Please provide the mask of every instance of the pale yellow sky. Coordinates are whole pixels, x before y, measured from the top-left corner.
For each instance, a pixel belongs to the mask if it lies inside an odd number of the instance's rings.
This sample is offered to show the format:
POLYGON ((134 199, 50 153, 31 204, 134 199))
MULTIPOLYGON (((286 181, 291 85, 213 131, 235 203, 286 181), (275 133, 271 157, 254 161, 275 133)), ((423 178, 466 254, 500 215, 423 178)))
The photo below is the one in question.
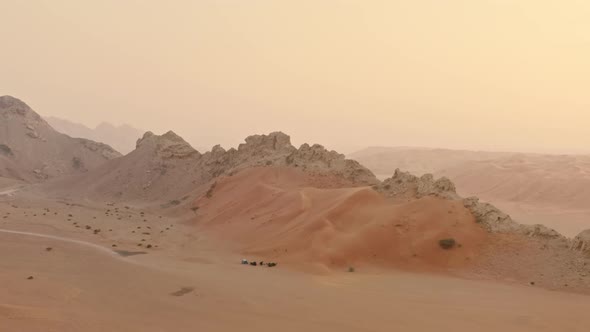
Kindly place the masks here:
POLYGON ((590 152, 590 0, 394 0, 384 1, 272 0, 165 1, 113 0, 90 1, 72 0, 0 0, 0 95, 8 94, 21 98, 43 115, 53 115, 92 126, 102 121, 131 124, 157 133, 172 129, 195 145, 208 147, 217 142, 227 147, 236 145, 248 134, 281 130, 291 134, 295 143, 316 142, 347 152, 368 145, 416 145, 441 147, 564 152, 590 152))

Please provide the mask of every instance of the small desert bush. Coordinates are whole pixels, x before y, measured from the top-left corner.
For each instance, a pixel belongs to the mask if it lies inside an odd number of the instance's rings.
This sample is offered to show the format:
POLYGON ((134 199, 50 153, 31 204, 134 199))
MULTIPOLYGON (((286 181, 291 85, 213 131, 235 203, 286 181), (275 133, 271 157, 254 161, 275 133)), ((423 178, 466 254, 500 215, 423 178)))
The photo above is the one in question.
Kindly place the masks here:
POLYGON ((78 157, 73 157, 72 160, 72 165, 74 169, 80 169, 83 165, 82 160, 78 157))
POLYGON ((13 154, 12 150, 7 145, 1 144, 0 145, 0 153, 1 153, 8 156, 12 156, 13 154))
POLYGON ((446 238, 448 239, 441 239, 439 242, 440 247, 444 249, 449 249, 453 248, 456 244, 456 243, 455 239, 451 238, 446 238))
POLYGON ((214 182, 206 193, 206 197, 209 198, 211 198, 213 195, 214 190, 217 184, 218 183, 214 182))

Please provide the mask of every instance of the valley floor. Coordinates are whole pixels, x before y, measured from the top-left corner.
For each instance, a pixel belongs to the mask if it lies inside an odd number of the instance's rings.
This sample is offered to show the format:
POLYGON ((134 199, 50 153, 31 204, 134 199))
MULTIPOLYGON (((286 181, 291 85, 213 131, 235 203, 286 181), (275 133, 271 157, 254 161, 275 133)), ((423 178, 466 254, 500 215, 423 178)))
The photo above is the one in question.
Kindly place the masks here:
POLYGON ((546 290, 526 284, 461 279, 440 275, 378 270, 328 273, 323 275, 303 273, 280 264, 274 268, 239 265, 241 257, 225 249, 213 240, 190 231, 192 226, 138 207, 108 206, 84 202, 80 204, 17 199, 3 195, 0 206, 0 330, 13 332, 90 331, 348 331, 586 331, 590 321, 587 311, 590 306, 590 296, 546 290))

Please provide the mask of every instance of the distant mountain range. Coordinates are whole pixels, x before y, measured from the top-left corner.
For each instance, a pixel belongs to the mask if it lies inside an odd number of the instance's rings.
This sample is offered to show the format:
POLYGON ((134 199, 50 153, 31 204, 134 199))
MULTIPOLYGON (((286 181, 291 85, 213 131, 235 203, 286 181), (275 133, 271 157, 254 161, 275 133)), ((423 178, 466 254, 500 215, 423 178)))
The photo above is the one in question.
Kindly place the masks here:
POLYGON ((93 129, 81 124, 55 117, 43 117, 55 130, 73 137, 84 138, 104 143, 109 145, 121 153, 126 154, 134 150, 138 139, 142 137, 143 131, 126 124, 116 126, 106 122, 101 123, 97 127, 93 129))

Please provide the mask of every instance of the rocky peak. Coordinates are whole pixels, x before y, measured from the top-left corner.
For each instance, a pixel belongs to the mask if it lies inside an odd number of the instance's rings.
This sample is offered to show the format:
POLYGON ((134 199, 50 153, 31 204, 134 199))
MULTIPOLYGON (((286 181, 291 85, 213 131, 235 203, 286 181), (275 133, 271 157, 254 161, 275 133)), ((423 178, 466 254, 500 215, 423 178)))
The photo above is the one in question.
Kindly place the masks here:
POLYGON ((455 186, 448 178, 444 177, 435 180, 432 174, 425 174, 420 177, 418 177, 408 172, 404 172, 399 169, 396 169, 392 177, 385 180, 375 188, 377 190, 389 196, 394 196, 399 195, 410 196, 418 198, 426 196, 436 196, 451 199, 458 199, 455 186))
POLYGON ((200 155, 200 153, 194 149, 183 139, 172 131, 169 131, 162 135, 156 135, 148 130, 136 143, 136 150, 141 149, 151 149, 160 157, 164 159, 181 158, 179 159, 200 155))
POLYGON ((22 118, 25 125, 31 127, 37 125, 41 122, 44 126, 48 126, 38 113, 34 111, 24 102, 17 98, 10 96, 6 95, 4 96, 0 96, 0 115, 6 119, 15 118, 22 118))
POLYGON ((287 165, 295 167, 299 167, 305 170, 317 173, 327 173, 339 176, 355 184, 366 185, 373 185, 379 182, 371 171, 357 162, 353 160, 346 159, 344 155, 333 151, 329 151, 321 145, 315 144, 311 146, 308 144, 303 144, 300 148, 295 150, 288 155, 285 160, 287 165))
POLYGON ((281 132, 274 132, 267 135, 253 135, 246 138, 244 143, 239 145, 238 150, 239 153, 253 156, 267 155, 277 153, 288 153, 294 151, 295 149, 292 145, 289 136, 281 132))
POLYGON ((27 112, 31 111, 31 108, 25 103, 19 99, 11 96, 6 95, 4 96, 0 96, 0 111, 8 113, 10 112, 22 115, 26 115, 27 112))
POLYGON ((580 233, 573 239, 572 244, 572 249, 575 250, 590 254, 590 229, 586 230, 585 230, 580 233))
POLYGON ((143 136, 137 140, 136 145, 136 149, 137 149, 146 144, 149 142, 153 141, 153 137, 155 137, 155 135, 153 132, 149 131, 146 131, 143 136))
POLYGON ((216 155, 221 155, 225 153, 226 153, 226 151, 221 145, 217 144, 218 145, 213 146, 211 152, 211 154, 216 155))
POLYGON ((517 231, 519 224, 513 221, 511 217, 491 204, 482 202, 481 203, 477 197, 471 197, 463 200, 463 205, 469 210, 470 210, 476 221, 484 226, 489 232, 512 232, 517 231))

